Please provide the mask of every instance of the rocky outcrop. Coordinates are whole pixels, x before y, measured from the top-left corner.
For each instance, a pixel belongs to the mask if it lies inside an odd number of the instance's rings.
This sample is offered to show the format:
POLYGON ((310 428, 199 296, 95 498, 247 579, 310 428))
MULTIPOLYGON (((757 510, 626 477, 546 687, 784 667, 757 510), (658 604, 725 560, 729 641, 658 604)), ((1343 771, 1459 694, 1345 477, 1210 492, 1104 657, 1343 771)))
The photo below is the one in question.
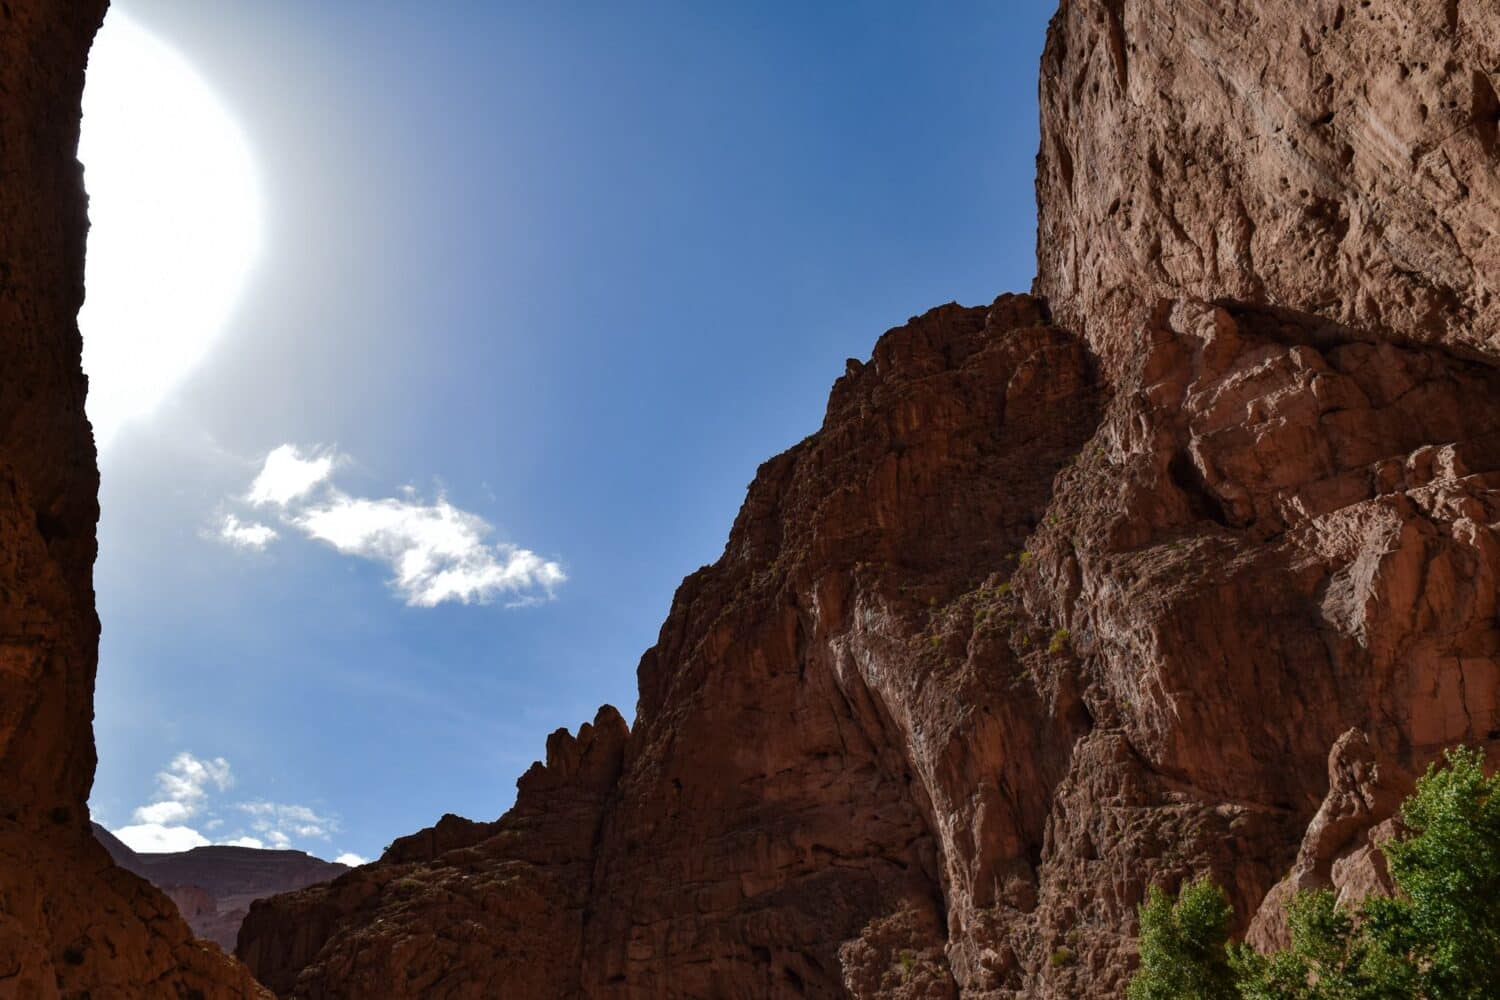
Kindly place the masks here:
POLYGON ((255 900, 332 880, 349 870, 348 866, 315 858, 301 851, 261 849, 220 845, 199 847, 176 853, 137 853, 96 823, 92 831, 117 865, 157 886, 173 901, 195 935, 233 952, 241 923, 255 900))
POLYGON ((0 367, 0 995, 46 998, 65 996, 147 996, 248 997, 262 995, 245 970, 214 947, 195 940, 166 897, 138 878, 115 867, 91 835, 86 804, 95 764, 91 725, 98 636, 92 588, 98 482, 91 431, 84 414, 85 383, 76 317, 82 298, 86 206, 77 151, 85 56, 104 9, 103 0, 12 0, 0 6, 0 138, 0 367))
MULTIPOLYGON (((684 583, 656 647, 643 659, 637 722, 626 749, 623 722, 611 742, 619 760, 589 785, 584 809, 572 782, 546 777, 578 756, 563 733, 553 736, 547 769, 529 772, 499 835, 417 866, 383 860, 322 888, 256 904, 242 932, 238 952, 268 985, 287 996, 334 997, 380 981, 392 996, 476 996, 525 972, 528 996, 839 994, 849 984, 892 982, 910 996, 951 996, 956 988, 946 956, 944 886, 955 880, 986 905, 1027 896, 1032 861, 1043 841, 1048 791, 1065 773, 1068 745, 1086 725, 1075 691, 1039 690, 1010 641, 1019 605, 1006 584, 1045 506, 1052 478, 1087 440, 1103 400, 1079 341, 1048 326, 1042 306, 1027 297, 1006 297, 989 308, 943 307, 883 337, 870 364, 853 363, 834 391, 823 431, 760 469, 722 560, 684 583), (434 952, 433 939, 458 928, 483 960, 468 964, 434 952), (540 865, 529 855, 559 838, 559 824, 570 830, 570 850, 540 865), (1057 738, 1036 740, 1036 719, 1055 719, 1057 738), (563 915, 540 906, 549 895, 570 906, 563 915)), ((1024 655, 1046 657, 1043 641, 1024 655)))
MULTIPOLYGON (((850 362, 819 433, 760 469, 721 561, 688 579, 640 673, 642 698, 617 783, 592 787, 564 897, 587 918, 523 943, 504 922, 462 919, 453 886, 514 864, 516 836, 493 834, 525 815, 533 848, 557 838, 569 798, 523 778, 519 810, 495 827, 446 821, 474 843, 414 866, 403 851, 326 888, 260 904, 245 927, 239 953, 283 994, 321 998, 351 988, 343 963, 379 961, 382 982, 414 984, 391 995, 482 995, 513 959, 547 970, 535 996, 824 995, 1114 996, 1129 972, 1136 909, 1148 885, 1211 871, 1248 916, 1281 884, 1343 884, 1371 858, 1366 831, 1389 817, 1409 770, 1452 742, 1491 740, 1498 725, 1493 528, 1500 519, 1500 371, 1434 350, 1331 335, 1319 318, 1260 308, 1185 301, 1147 316, 1134 335, 1133 366, 1108 388, 1079 340, 1051 325, 1037 300, 1006 296, 987 309, 941 308, 883 337, 869 363, 850 362), (480 936, 474 952, 502 956, 468 965, 403 945, 453 926, 480 936)), ((492 905, 515 917, 532 906, 498 895, 492 905)), ((431 832, 405 842, 443 848, 431 832)))
POLYGON ((328 884, 253 904, 240 932, 239 954, 277 994, 313 997, 530 997, 579 995, 581 933, 590 898, 590 863, 605 801, 620 775, 628 729, 618 712, 607 706, 574 737, 562 729, 548 739, 546 764, 536 764, 519 780, 516 806, 492 829, 448 816, 435 827, 396 842, 377 863, 358 868, 328 884), (289 910, 298 914, 296 922, 282 919, 289 910))
MULTIPOLYGON (((539 941, 494 919, 454 921, 455 869, 491 879, 523 851, 523 840, 464 825, 476 841, 427 862, 385 861, 329 887, 257 906, 239 951, 283 996, 332 997, 374 980, 350 976, 379 953, 390 995, 480 996, 499 969, 545 970, 525 995, 638 998, 674 996, 1103 997, 1120 995, 1134 960, 1135 911, 1149 885, 1209 872, 1228 888, 1253 941, 1281 941, 1280 903, 1294 888, 1330 884, 1350 898, 1383 889, 1378 849, 1409 779, 1445 745, 1500 740, 1500 646, 1495 599, 1500 553, 1499 149, 1500 13, 1490 4, 1433 1, 1065 0, 1050 32, 1043 64, 1038 298, 1005 296, 988 308, 942 307, 880 338, 870 362, 850 361, 818 433, 760 469, 719 561, 686 579, 639 673, 640 701, 617 779, 585 812, 562 897, 583 916, 539 941), (433 972, 424 942, 459 929, 480 957, 433 972)), ((556 839, 571 806, 522 795, 537 846, 556 839)), ((498 911, 522 916, 533 905, 496 892, 498 911)))
MULTIPOLYGON (((655 647, 643 656, 634 728, 607 708, 521 779, 515 808, 493 824, 448 817, 332 883, 253 904, 236 950, 283 997, 671 996, 1102 997, 1118 995, 1134 960, 1135 910, 1148 885, 1208 872, 1228 887, 1254 942, 1282 941, 1279 904, 1296 888, 1327 884, 1351 899, 1386 887, 1378 851, 1408 781, 1447 744, 1500 742, 1500 648, 1495 599, 1500 557, 1500 330, 1497 326, 1500 10, 1467 0, 1065 0, 1050 32, 1043 66, 1038 297, 1005 296, 986 308, 942 307, 889 332, 835 384, 821 430, 759 470, 721 559, 684 581, 655 647)), ((75 332, 84 224, 74 151, 83 55, 100 6, 13 0, 0 11, 7 116, 0 126, 0 314, 10 349, 0 380, 0 964, 6 993, 248 996, 256 987, 212 946, 196 943, 161 893, 114 866, 88 835, 84 805, 93 764, 88 722, 97 635, 89 583, 96 484, 75 332)))
POLYGON ((1064 0, 1049 33, 1041 74, 1042 134, 1037 180, 1039 211, 1037 291, 1051 300, 1062 323, 1083 333, 1112 364, 1123 363, 1137 310, 1162 298, 1234 299, 1287 307, 1377 335, 1495 358, 1500 352, 1500 28, 1494 4, 1480 0, 1064 0))

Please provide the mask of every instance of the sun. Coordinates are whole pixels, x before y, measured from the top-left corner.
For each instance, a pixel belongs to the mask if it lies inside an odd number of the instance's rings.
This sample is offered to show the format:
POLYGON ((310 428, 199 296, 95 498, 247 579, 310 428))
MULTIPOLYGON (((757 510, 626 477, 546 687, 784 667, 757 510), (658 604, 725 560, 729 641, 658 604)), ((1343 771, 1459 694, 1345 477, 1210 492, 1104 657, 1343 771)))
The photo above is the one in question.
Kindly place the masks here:
POLYGON ((206 355, 226 324, 261 251, 263 239, 262 198, 254 161, 243 132, 213 90, 182 56, 117 10, 107 17, 91 51, 85 88, 79 156, 84 165, 91 224, 86 257, 86 300, 78 318, 84 341, 83 364, 90 381, 87 408, 101 452, 125 423, 148 414, 206 355))

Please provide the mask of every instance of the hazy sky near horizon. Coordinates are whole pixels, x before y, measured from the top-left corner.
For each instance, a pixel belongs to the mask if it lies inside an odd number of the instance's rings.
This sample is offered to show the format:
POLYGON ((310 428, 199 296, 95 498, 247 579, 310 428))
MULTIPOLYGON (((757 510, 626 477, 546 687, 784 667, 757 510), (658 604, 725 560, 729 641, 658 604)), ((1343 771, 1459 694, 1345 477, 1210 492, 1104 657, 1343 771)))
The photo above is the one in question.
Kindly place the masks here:
MULTIPOLYGON (((1037 64, 1053 0, 1008 3, 636 4, 256 0, 115 0, 115 10, 189 62, 237 125, 254 166, 259 215, 242 236, 257 249, 243 286, 190 368, 157 403, 119 426, 103 445, 98 601, 103 630, 95 722, 100 762, 91 806, 110 829, 139 828, 136 844, 234 841, 366 857, 448 811, 490 820, 509 808, 517 779, 560 725, 574 729, 606 701, 632 716, 636 662, 655 637, 680 578, 716 558, 757 465, 816 429, 845 357, 866 358, 881 332, 945 301, 977 304, 1029 286, 1034 270, 1037 64)), ((191 147, 197 132, 161 139, 191 147)))

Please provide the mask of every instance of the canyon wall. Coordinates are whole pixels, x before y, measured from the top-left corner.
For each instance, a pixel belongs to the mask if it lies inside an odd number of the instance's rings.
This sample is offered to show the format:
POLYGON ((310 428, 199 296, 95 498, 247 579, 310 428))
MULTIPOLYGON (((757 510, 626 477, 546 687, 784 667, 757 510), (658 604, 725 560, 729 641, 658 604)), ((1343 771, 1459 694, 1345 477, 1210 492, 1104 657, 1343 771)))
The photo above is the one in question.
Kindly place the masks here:
POLYGON ((1042 140, 1038 164, 1038 293, 1050 299, 1061 323, 1084 334, 1104 356, 1122 364, 1139 308, 1162 298, 1232 299, 1291 308, 1383 338, 1437 346, 1491 360, 1500 352, 1500 83, 1500 23, 1490 0, 1064 0, 1049 32, 1041 73, 1042 140))
MULTIPOLYGON (((1350 897, 1382 887, 1375 849, 1413 775, 1446 744, 1500 742, 1500 641, 1495 604, 1500 555, 1500 382, 1496 282, 1500 280, 1500 9, 1478 0, 1064 0, 1043 56, 1036 296, 1003 296, 987 307, 942 306, 888 333, 835 384, 821 430, 760 468, 721 558, 683 582, 655 646, 643 657, 634 727, 608 707, 576 734, 557 732, 500 821, 443 820, 334 882, 253 905, 237 951, 282 996, 485 997, 1117 997, 1134 961, 1135 908, 1149 885, 1207 871, 1228 887, 1252 941, 1282 939, 1280 901, 1299 886, 1331 885, 1350 897)), ((165 896, 109 863, 89 834, 90 712, 98 633, 90 582, 98 490, 74 317, 81 299, 85 206, 75 154, 84 57, 103 2, 0 4, 0 322, 7 344, 0 398, 0 996, 252 996, 259 987, 211 945, 195 942, 165 896)))
POLYGON ((941 307, 887 334, 835 384, 821 430, 760 468, 720 560, 687 578, 639 671, 640 701, 612 783, 580 786, 550 745, 545 789, 523 783, 518 808, 496 825, 444 820, 466 843, 401 854, 318 888, 256 904, 238 950, 282 996, 337 997, 378 981, 389 996, 482 996, 502 971, 525 967, 528 997, 1114 997, 1134 965, 1135 912, 1148 886, 1209 872, 1230 890, 1244 932, 1265 946, 1285 938, 1280 902, 1299 886, 1333 885, 1350 898, 1383 887, 1375 848, 1412 776, 1446 745, 1500 740, 1500 644, 1495 593, 1500 560, 1500 234, 1500 9, 1474 0, 1065 0, 1050 29, 1042 66, 1037 297, 1005 296, 986 308, 941 307), (540 910, 538 887, 559 884, 544 941, 506 922, 540 910))
POLYGON ((0 335, 5 343, 0 365, 0 996, 36 998, 82 996, 252 997, 264 994, 241 966, 214 947, 195 940, 169 900, 140 879, 115 867, 91 834, 86 802, 93 778, 92 704, 99 632, 92 587, 98 483, 92 434, 84 413, 85 386, 76 317, 82 298, 87 208, 76 150, 87 49, 104 13, 104 0, 9 0, 0 7, 0 335))

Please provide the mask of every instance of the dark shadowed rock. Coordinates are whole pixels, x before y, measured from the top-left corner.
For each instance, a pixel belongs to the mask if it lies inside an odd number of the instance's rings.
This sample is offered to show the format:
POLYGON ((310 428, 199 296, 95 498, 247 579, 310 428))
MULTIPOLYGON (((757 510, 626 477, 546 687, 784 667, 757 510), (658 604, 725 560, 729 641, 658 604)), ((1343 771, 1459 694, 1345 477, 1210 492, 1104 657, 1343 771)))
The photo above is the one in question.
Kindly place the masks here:
POLYGON ((91 834, 86 804, 95 766, 91 722, 99 629, 92 588, 98 479, 91 431, 84 414, 85 388, 76 315, 82 301, 86 206, 76 154, 86 53, 106 7, 103 0, 12 0, 0 5, 0 994, 23 997, 246 997, 262 995, 245 970, 215 947, 196 940, 165 896, 140 879, 116 867, 91 834))

